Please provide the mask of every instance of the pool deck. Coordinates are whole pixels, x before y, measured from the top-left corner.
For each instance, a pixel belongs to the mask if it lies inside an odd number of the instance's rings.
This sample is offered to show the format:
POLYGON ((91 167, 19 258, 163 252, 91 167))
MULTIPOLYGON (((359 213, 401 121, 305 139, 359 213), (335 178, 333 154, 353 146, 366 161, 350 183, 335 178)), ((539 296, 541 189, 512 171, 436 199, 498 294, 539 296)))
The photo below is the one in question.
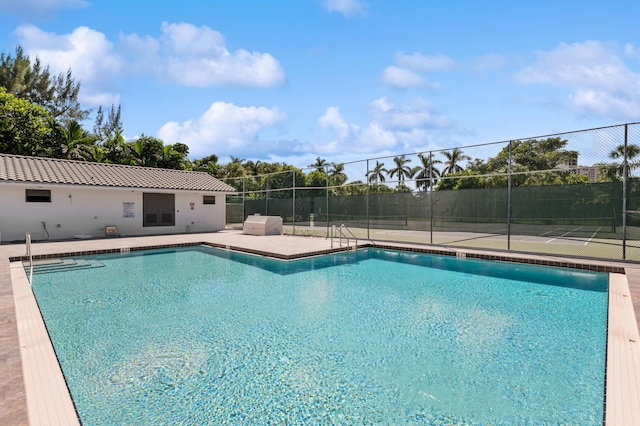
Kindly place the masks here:
MULTIPOLYGON (((54 425, 79 424, 69 395, 39 313, 24 270, 18 262, 10 263, 9 258, 25 255, 25 244, 0 245, 0 378, 0 425, 54 425)), ((640 338, 638 333, 640 316, 640 264, 596 260, 572 259, 548 255, 535 255, 466 249, 454 249, 435 246, 390 243, 384 245, 413 250, 432 249, 445 252, 512 260, 546 264, 588 264, 599 269, 624 270, 624 274, 610 273, 606 414, 606 426, 640 424, 640 338)), ((32 252, 34 256, 78 252, 94 252, 102 250, 199 243, 203 243, 261 253, 271 253, 283 258, 292 258, 311 253, 320 254, 331 251, 331 241, 321 237, 283 236, 249 236, 233 229, 211 233, 33 243, 32 252)))

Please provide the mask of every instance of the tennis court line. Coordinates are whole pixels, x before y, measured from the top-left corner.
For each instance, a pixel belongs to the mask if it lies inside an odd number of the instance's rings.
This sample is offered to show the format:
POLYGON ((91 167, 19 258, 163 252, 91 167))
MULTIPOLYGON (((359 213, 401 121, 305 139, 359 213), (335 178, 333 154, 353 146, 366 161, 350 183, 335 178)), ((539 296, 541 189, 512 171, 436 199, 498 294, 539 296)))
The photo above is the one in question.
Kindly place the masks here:
MULTIPOLYGON (((549 243, 563 238, 564 237, 566 237, 573 232, 575 232, 583 228, 585 226, 581 226, 579 227, 569 231, 558 237, 556 237, 546 241, 545 243, 549 243)), ((595 230, 591 236, 585 239, 583 239, 582 238, 583 243, 582 245, 586 245, 592 241, 597 234, 602 228, 601 226, 595 230)), ((572 238, 570 237, 566 239, 570 239, 574 241, 579 241, 582 239, 581 238, 572 238)))
POLYGON ((584 245, 587 245, 585 244, 590 243, 595 236, 602 228, 603 227, 599 227, 587 241, 586 241, 584 245))
MULTIPOLYGON (((549 243, 555 240, 557 240, 564 237, 573 232, 577 231, 582 228, 583 228, 583 226, 579 226, 581 227, 576 228, 565 233, 558 237, 553 238, 545 242, 548 243, 549 243)), ((560 230, 562 229, 561 227, 560 230)))

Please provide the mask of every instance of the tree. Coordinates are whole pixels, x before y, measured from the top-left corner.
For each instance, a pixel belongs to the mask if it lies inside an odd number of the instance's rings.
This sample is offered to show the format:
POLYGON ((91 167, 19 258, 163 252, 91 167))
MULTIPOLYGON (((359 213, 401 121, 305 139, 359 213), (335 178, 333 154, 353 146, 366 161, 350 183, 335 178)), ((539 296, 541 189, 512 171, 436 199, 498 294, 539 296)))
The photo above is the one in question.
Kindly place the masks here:
POLYGON ((185 169, 185 161, 189 152, 189 149, 187 145, 178 142, 172 145, 170 144, 164 146, 163 151, 162 158, 158 165, 163 168, 181 170, 185 169))
POLYGON ((154 137, 146 136, 143 134, 141 137, 131 143, 129 152, 130 154, 130 164, 148 167, 159 167, 164 158, 164 145, 162 141, 154 137))
POLYGON ((368 177, 368 182, 371 183, 379 183, 377 182, 384 183, 385 181, 385 173, 389 174, 388 169, 384 168, 384 163, 379 163, 381 162, 376 161, 376 166, 371 170, 367 172, 365 176, 368 177))
POLYGON ((103 143, 104 155, 104 161, 109 163, 118 164, 128 164, 130 153, 130 146, 126 143, 122 134, 122 130, 119 129, 115 131, 113 135, 107 138, 107 140, 103 143))
POLYGON ((421 161, 421 165, 418 168, 416 176, 416 186, 418 189, 423 188, 425 190, 436 184, 440 175, 440 170, 433 165, 436 164, 441 164, 442 161, 433 158, 433 153, 430 153, 428 157, 423 154, 419 154, 418 157, 421 161))
POLYGON ((396 187, 394 190, 395 193, 412 193, 413 191, 412 189, 403 183, 396 186, 396 187))
POLYGON ((447 159, 444 163, 445 167, 442 171, 442 175, 447 175, 451 174, 454 175, 462 171, 464 169, 458 164, 462 161, 467 160, 472 160, 469 156, 464 154, 463 151, 458 148, 454 148, 451 152, 446 151, 442 153, 447 159))
POLYGON ((306 181, 304 173, 299 169, 293 166, 284 164, 285 165, 279 165, 277 172, 272 174, 266 175, 263 180, 267 189, 274 189, 268 193, 268 198, 272 198, 287 199, 292 197, 293 192, 294 176, 296 189, 304 186, 306 181))
POLYGON ((348 178, 344 171, 344 163, 338 163, 332 162, 331 167, 329 171, 330 183, 333 186, 341 186, 346 182, 348 178))
POLYGON ((316 162, 308 166, 308 167, 312 167, 316 169, 318 171, 323 172, 329 164, 326 160, 319 157, 316 157, 316 162))
POLYGON ((244 165, 245 168, 248 174, 254 176, 260 174, 261 165, 264 164, 259 160, 255 161, 249 160, 244 165))
POLYGON ((306 183, 307 187, 314 188, 306 191, 306 192, 309 197, 314 197, 323 196, 327 193, 325 189, 327 185, 328 178, 327 174, 323 171, 318 170, 314 170, 307 174, 306 183))
POLYGON ((0 54, 0 85, 6 88, 8 93, 20 98, 26 99, 48 110, 52 117, 64 123, 73 120, 82 121, 88 116, 89 111, 82 109, 77 99, 80 88, 80 82, 76 83, 70 70, 53 77, 47 67, 43 68, 37 56, 32 65, 30 58, 24 54, 22 47, 16 46, 15 57, 4 53, 0 54))
POLYGON ((393 189, 386 185, 378 183, 374 183, 369 185, 369 193, 372 194, 387 194, 395 192, 394 189, 393 189))
MULTIPOLYGON (((593 165, 598 168, 600 176, 600 180, 606 182, 613 182, 622 180, 624 172, 624 165, 617 162, 608 164, 598 163, 593 165)), ((627 144, 627 161, 628 173, 638 168, 640 164, 633 161, 640 153, 640 146, 633 144, 627 144)), ((610 159, 624 159, 625 155, 625 146, 622 144, 613 149, 608 155, 610 159)))
POLYGON ((389 177, 393 178, 396 174, 398 178, 398 186, 403 185, 405 178, 412 178, 415 171, 405 164, 411 162, 411 159, 406 159, 404 155, 393 157, 394 162, 397 166, 394 168, 389 170, 389 177))
POLYGON ((367 192, 367 185, 363 182, 359 180, 351 182, 350 183, 344 186, 344 194, 347 195, 365 195, 367 192))
POLYGON ((105 150, 102 146, 96 145, 94 145, 91 154, 91 159, 89 160, 96 162, 106 162, 105 159, 105 150))
POLYGON ((206 172, 208 168, 208 163, 212 163, 217 165, 218 161, 218 156, 214 154, 202 158, 194 160, 192 164, 192 170, 197 171, 202 171, 206 172))
POLYGON ((26 155, 48 155, 47 140, 52 130, 52 122, 50 114, 44 108, 34 104, 25 99, 21 99, 7 92, 4 87, 0 87, 0 153, 26 155))
POLYGON ((99 106, 97 111, 93 130, 98 140, 103 142, 114 135, 117 130, 122 131, 121 110, 120 104, 116 110, 113 104, 112 105, 107 118, 105 121, 102 105, 99 106))
POLYGON ((221 173, 223 177, 228 178, 237 178, 247 176, 247 173, 240 161, 233 161, 221 167, 221 173))
POLYGON ((92 160, 94 157, 95 136, 91 135, 81 127, 81 126, 76 120, 71 120, 63 126, 60 126, 58 130, 60 135, 60 153, 62 158, 74 160, 92 160))
POLYGON ((457 173, 455 178, 442 179, 435 190, 453 190, 477 188, 487 188, 488 186, 486 180, 476 175, 477 173, 466 170, 457 173))

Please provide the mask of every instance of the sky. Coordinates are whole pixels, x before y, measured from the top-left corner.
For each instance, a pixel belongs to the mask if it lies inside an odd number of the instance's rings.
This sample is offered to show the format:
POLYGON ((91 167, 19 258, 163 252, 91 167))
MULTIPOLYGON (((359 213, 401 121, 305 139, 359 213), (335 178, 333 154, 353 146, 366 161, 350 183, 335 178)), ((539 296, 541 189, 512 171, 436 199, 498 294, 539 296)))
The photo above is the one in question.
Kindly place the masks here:
MULTIPOLYGON (((81 84, 80 101, 85 108, 121 106, 125 138, 133 139, 143 134, 158 137, 166 144, 180 142, 189 146, 192 160, 216 153, 223 163, 232 156, 252 160, 285 162, 303 168, 321 157, 333 163, 530 137, 568 131, 640 121, 640 2, 636 0, 563 0, 527 2, 502 1, 362 0, 183 0, 179 2, 163 0, 0 0, 0 51, 13 54, 19 44, 31 58, 36 56, 55 73, 70 71, 81 84)), ((93 129, 92 119, 83 124, 88 131, 93 129)))

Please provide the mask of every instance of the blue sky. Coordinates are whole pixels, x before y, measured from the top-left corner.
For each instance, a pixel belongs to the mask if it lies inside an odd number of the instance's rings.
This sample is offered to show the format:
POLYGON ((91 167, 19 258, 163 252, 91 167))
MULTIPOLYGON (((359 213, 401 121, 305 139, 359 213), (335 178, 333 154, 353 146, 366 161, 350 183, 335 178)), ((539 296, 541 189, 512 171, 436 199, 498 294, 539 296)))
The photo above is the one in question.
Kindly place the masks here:
MULTIPOLYGON (((223 162, 231 156, 264 161, 282 161, 301 167, 311 164, 317 156, 336 162, 513 139, 640 120, 640 1, 570 1, 504 2, 376 0, 173 1, 67 0, 0 0, 0 48, 10 54, 19 43, 31 57, 36 55, 55 72, 70 70, 82 82, 81 101, 86 108, 121 104, 125 136, 130 139, 145 134, 159 137, 166 143, 182 142, 189 145, 192 159, 215 153, 223 162)), ((91 120, 84 125, 91 131, 91 120)))

